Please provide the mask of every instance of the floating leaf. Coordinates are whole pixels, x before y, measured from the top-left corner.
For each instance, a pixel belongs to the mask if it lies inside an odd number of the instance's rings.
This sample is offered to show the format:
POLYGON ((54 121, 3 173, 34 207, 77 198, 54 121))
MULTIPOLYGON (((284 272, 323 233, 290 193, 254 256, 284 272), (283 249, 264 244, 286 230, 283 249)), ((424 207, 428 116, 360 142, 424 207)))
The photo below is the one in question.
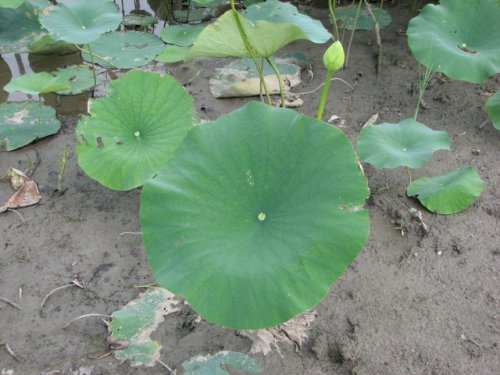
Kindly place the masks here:
POLYGON ((14 9, 19 7, 20 6, 24 3, 24 0, 0 0, 0 8, 10 8, 14 9))
POLYGON ((167 63, 172 63, 179 62, 184 60, 190 47, 182 47, 174 45, 167 45, 167 47, 157 56, 155 58, 156 61, 167 63))
POLYGON ((161 36, 162 40, 166 43, 173 44, 178 46, 187 47, 192 45, 194 41, 198 36, 200 32, 204 29, 204 26, 198 25, 193 25, 186 24, 182 25, 176 25, 165 27, 162 31, 161 36))
MULTIPOLYGON (((205 27, 199 35, 187 55, 187 59, 192 59, 200 57, 222 57, 226 56, 241 57, 250 57, 250 56, 241 37, 235 15, 230 9, 220 17, 212 24, 205 27)), ((256 56, 264 58, 273 56, 280 49, 289 43, 296 40, 309 38, 301 28, 290 24, 280 23, 279 24, 263 20, 258 21, 254 24, 242 16, 238 15, 243 29, 250 43, 255 50, 256 56)))
POLYGON ((131 366, 154 366, 160 357, 160 353, 161 345, 156 341, 151 340, 150 336, 157 328, 160 323, 164 320, 164 316, 179 311, 176 307, 178 301, 174 299, 175 296, 167 290, 160 288, 151 288, 136 299, 130 302, 122 309, 112 313, 112 320, 110 325, 111 333, 109 340, 111 346, 120 344, 120 350, 115 350, 114 354, 117 360, 130 360, 131 366))
MULTIPOLYGON (((348 30, 352 30, 354 26, 354 22, 357 11, 358 5, 357 3, 352 5, 344 7, 337 7, 335 14, 340 27, 344 27, 348 30)), ((362 4, 355 27, 356 30, 372 30, 374 26, 374 22, 365 5, 362 4)), ((391 15, 385 10, 371 5, 371 9, 378 21, 380 29, 382 29, 389 25, 392 21, 391 15)))
MULTIPOLYGON (((130 69, 142 66, 150 62, 165 49, 165 44, 156 36, 150 33, 128 31, 126 32, 114 32, 105 34, 96 41, 90 44, 91 50, 95 54, 94 61, 101 66, 108 68, 112 67, 122 69, 130 69)), ((90 54, 83 52, 82 55, 87 62, 91 62, 90 54)))
POLYGON ((67 78, 63 76, 55 76, 46 72, 36 73, 26 74, 12 79, 4 88, 4 90, 10 93, 15 92, 20 92, 31 95, 36 95, 54 92, 62 90, 66 90, 71 87, 67 78))
POLYGON ((55 110, 51 107, 45 106, 40 103, 28 102, 20 103, 6 103, 0 104, 0 151, 12 151, 28 144, 38 139, 57 133, 60 128, 60 124, 55 115, 55 110))
POLYGON ((409 45, 415 58, 429 69, 441 72, 453 79, 477 83, 484 81, 490 76, 500 71, 500 24, 500 2, 496 0, 466 1, 442 0, 439 5, 429 4, 422 9, 419 15, 410 21, 407 33, 409 45))
POLYGON ((494 127, 499 130, 500 130, 500 91, 497 91, 494 95, 487 100, 486 105, 486 110, 492 122, 494 127))
POLYGON ((109 188, 117 190, 128 190, 142 185, 148 179, 157 173, 182 141, 193 124, 193 102, 186 90, 171 76, 162 77, 155 73, 139 71, 131 71, 110 84, 111 94, 106 98, 96 100, 91 107, 91 116, 84 117, 77 127, 78 142, 76 150, 81 168, 90 176, 109 188))
POLYGON ((144 186, 141 201, 141 218, 142 234, 150 266, 158 283, 186 299, 197 312, 209 321, 231 328, 254 329, 277 325, 314 306, 326 295, 332 284, 358 255, 367 237, 369 224, 367 211, 362 207, 369 192, 354 151, 345 134, 337 128, 289 109, 277 109, 258 102, 251 102, 243 107, 210 123, 193 128, 164 169, 144 186))
MULTIPOLYGON (((238 352, 222 351, 212 355, 198 355, 181 364, 182 370, 180 374, 187 375, 228 375, 233 374, 226 369, 231 368, 237 370, 242 370, 244 374, 258 374, 262 373, 261 367, 250 357, 244 354, 238 352)), ((171 375, 176 375, 178 370, 175 370, 171 375)))
POLYGON ((104 0, 76 0, 68 3, 62 3, 46 8, 40 16, 40 22, 49 31, 54 39, 76 44, 86 44, 94 41, 100 37, 103 33, 116 30, 120 24, 122 17, 118 10, 117 6, 112 1, 104 0))
POLYGON ((134 27, 147 28, 152 26, 158 23, 158 19, 154 17, 140 14, 129 14, 124 17, 122 21, 122 24, 127 27, 134 27))
POLYGON ((417 196, 418 200, 431 212, 436 212, 440 214, 451 214, 463 211, 474 202, 476 198, 481 194, 484 184, 477 172, 471 166, 465 166, 453 171, 446 175, 433 177, 424 177, 416 180, 407 187, 407 196, 417 196))
MULTIPOLYGON (((65 95, 72 95, 79 94, 90 89, 94 86, 94 81, 93 74, 89 67, 85 65, 74 65, 64 68, 59 68, 55 74, 58 77, 63 77, 69 84, 69 89, 57 91, 58 94, 65 95)), ((97 80, 98 85, 101 80, 97 80)))
POLYGON ((405 166, 411 168, 419 168, 425 165, 430 159, 433 153, 438 150, 448 150, 450 147, 450 141, 447 132, 443 131, 435 131, 425 126, 425 125, 410 118, 403 120, 399 123, 395 124, 385 123, 377 125, 368 125, 364 127, 360 133, 358 141, 358 151, 362 160, 371 164, 377 168, 393 168, 401 166, 405 166))
MULTIPOLYGON (((314 43, 322 44, 330 40, 332 36, 324 27, 321 22, 312 18, 305 14, 300 13, 298 9, 294 5, 276 0, 267 0, 267 1, 249 6, 244 13, 244 17, 254 23, 260 20, 265 20, 275 23, 290 24, 299 28, 307 35, 307 39, 314 43)), ((274 38, 276 34, 271 34, 274 38)))

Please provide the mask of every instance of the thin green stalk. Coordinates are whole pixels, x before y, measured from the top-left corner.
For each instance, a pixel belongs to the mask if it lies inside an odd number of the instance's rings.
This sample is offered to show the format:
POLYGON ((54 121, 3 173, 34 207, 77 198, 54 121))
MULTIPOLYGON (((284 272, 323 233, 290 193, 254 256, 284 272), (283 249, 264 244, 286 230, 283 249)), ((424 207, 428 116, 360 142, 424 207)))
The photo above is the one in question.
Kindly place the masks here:
POLYGON ((94 59, 94 55, 90 47, 90 44, 87 44, 87 48, 89 52, 91 60, 92 66, 93 77, 94 83, 93 87, 95 88, 97 86, 96 69, 94 59))
MULTIPOLYGON (((353 40, 354 35, 356 28, 359 15, 361 8, 362 0, 359 0, 358 7, 356 12, 354 21, 352 27, 347 50, 346 54, 345 63, 345 68, 347 68, 350 54, 350 50, 353 40)), ((354 0, 353 3, 354 5, 354 0)))
POLYGON ((406 167, 407 172, 409 180, 409 182, 408 187, 412 182, 412 178, 411 169, 408 167, 406 167))
POLYGON ((332 79, 334 74, 334 70, 327 70, 327 74, 325 79, 325 83, 323 87, 322 93, 319 106, 318 105, 317 119, 320 120, 322 119, 329 91, 330 85, 332 79))
POLYGON ((274 72, 278 80, 280 92, 281 100, 282 107, 285 108, 286 107, 286 103, 285 98, 283 81, 282 77, 278 68, 270 58, 266 58, 266 60, 269 64, 274 72))
POLYGON ((262 87, 263 87, 269 104, 270 106, 272 103, 268 89, 265 80, 262 67, 258 63, 254 50, 249 41, 244 30, 239 17, 239 14, 236 9, 235 5, 234 0, 231 0, 231 6, 233 14, 236 20, 237 26, 241 37, 247 50, 251 57, 259 75, 262 87))
POLYGON ((339 40, 339 34, 338 27, 336 19, 336 0, 328 0, 328 3, 330 15, 332 19, 333 29, 334 35, 336 40, 339 40))
POLYGON ((414 119, 416 120, 419 112, 420 105, 426 89, 434 73, 432 69, 426 68, 425 72, 423 77, 421 77, 421 66, 419 66, 419 92, 415 111, 414 115, 414 119))
POLYGON ((60 164, 60 170, 57 179, 57 189, 61 194, 63 191, 62 186, 68 157, 69 148, 67 145, 64 150, 60 164))

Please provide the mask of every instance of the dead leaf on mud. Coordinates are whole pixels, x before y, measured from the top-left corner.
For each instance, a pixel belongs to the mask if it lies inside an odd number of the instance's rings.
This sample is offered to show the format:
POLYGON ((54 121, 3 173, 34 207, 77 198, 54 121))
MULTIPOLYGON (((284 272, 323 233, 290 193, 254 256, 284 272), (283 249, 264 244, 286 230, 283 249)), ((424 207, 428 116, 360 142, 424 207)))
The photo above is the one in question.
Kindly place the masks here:
POLYGON ((0 206, 0 214, 10 209, 26 207, 36 204, 41 200, 41 195, 38 189, 37 183, 28 177, 22 172, 14 168, 10 168, 6 176, 9 180, 11 187, 16 191, 4 204, 0 206))
POLYGON ((249 338, 252 342, 252 346, 250 352, 252 354, 262 353, 264 355, 270 354, 274 347, 283 358, 278 343, 285 343, 295 345, 296 349, 300 349, 303 343, 307 340, 308 336, 307 332, 311 323, 315 320, 317 315, 315 311, 310 311, 299 316, 287 322, 272 328, 255 330, 242 331, 238 331, 237 334, 243 337, 249 338))

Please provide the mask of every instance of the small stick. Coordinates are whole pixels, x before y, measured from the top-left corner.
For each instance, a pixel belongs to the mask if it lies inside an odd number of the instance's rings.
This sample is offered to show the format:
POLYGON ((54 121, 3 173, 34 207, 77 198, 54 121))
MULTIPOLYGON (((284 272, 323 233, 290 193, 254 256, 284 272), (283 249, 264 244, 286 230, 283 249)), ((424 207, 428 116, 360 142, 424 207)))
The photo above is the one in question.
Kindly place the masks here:
POLYGON ((19 217, 23 223, 24 225, 26 222, 26 221, 22 215, 16 210, 14 209, 8 208, 7 211, 12 212, 18 215, 19 217))
POLYGON ((8 344, 7 342, 3 341, 4 342, 0 342, 0 346, 4 346, 8 354, 12 356, 16 361, 19 361, 19 359, 11 348, 8 344))
POLYGON ((20 309, 18 310, 23 310, 23 308, 19 305, 17 303, 13 302, 8 299, 4 297, 0 296, 0 301, 2 301, 10 305, 15 308, 20 309))
POLYGON ((60 290, 67 289, 65 288, 76 286, 82 289, 83 289, 83 287, 79 281, 75 279, 69 284, 64 285, 56 288, 50 291, 41 302, 40 308, 43 309, 44 306, 49 297, 56 292, 60 290))
MULTIPOLYGON (((325 84, 325 82, 324 82, 314 89, 310 91, 295 93, 292 94, 299 95, 306 95, 311 94, 317 91, 322 88, 325 84)), ((354 87, 351 85, 346 81, 341 78, 335 77, 336 78, 332 78, 331 81, 338 80, 342 82, 351 88, 351 90, 344 92, 350 92, 354 90, 354 87)))
POLYGON ((73 320, 70 321, 63 326, 63 329, 66 329, 70 325, 76 321, 78 321, 78 320, 90 317, 102 317, 110 319, 112 316, 107 314, 91 313, 89 314, 85 314, 73 319, 73 320))

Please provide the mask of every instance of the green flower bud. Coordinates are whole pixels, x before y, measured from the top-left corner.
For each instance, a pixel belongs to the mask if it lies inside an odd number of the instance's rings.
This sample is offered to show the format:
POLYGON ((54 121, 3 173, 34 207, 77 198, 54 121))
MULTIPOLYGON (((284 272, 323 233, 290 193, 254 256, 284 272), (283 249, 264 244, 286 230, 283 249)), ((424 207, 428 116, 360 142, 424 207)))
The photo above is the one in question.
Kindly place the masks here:
POLYGON ((344 64, 345 58, 344 50, 342 44, 338 41, 334 42, 325 52, 323 56, 323 62, 327 70, 334 71, 341 69, 344 64))

